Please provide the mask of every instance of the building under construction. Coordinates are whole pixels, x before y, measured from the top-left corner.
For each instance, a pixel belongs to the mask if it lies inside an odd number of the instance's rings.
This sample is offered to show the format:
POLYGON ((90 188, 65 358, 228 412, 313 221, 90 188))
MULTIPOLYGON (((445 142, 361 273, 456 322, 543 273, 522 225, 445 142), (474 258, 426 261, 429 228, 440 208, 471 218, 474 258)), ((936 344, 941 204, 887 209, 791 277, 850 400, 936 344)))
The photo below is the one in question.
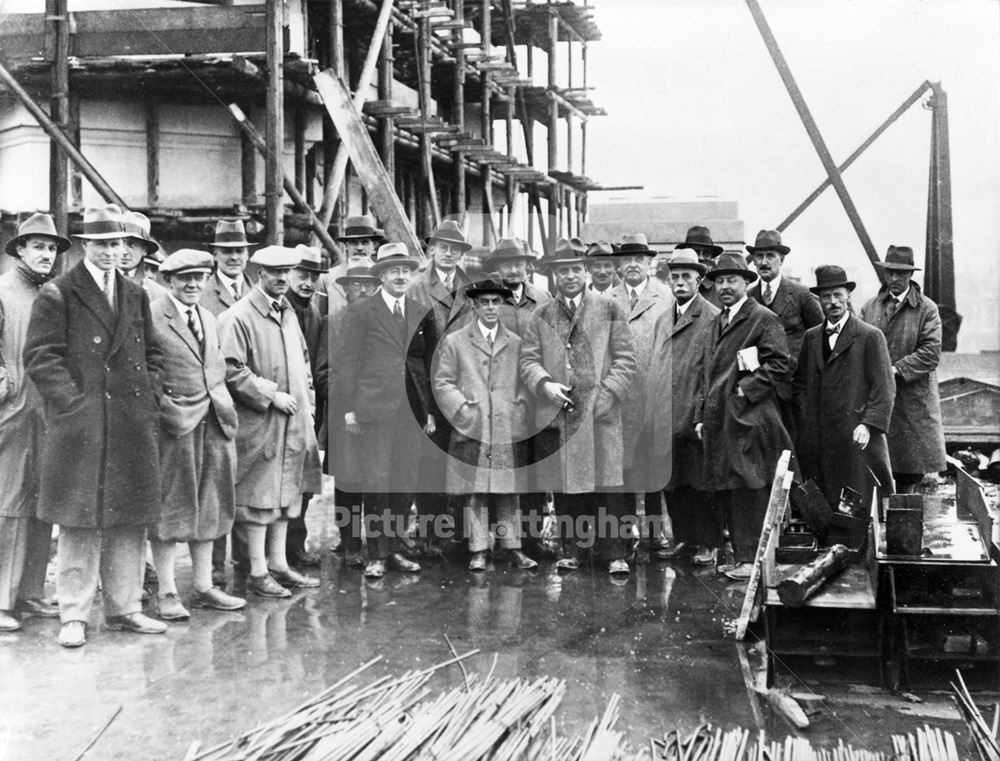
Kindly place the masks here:
POLYGON ((586 48, 601 37, 587 3, 490 0, 271 0, 265 3, 175 2, 168 7, 76 10, 65 0, 45 0, 45 11, 0 16, 0 55, 4 88, 0 92, 0 200, 4 237, 11 236, 20 214, 48 208, 62 230, 73 232, 84 207, 111 201, 150 215, 154 235, 170 249, 204 242, 218 216, 241 216, 254 241, 292 245, 312 239, 327 244, 347 215, 374 212, 391 237, 414 245, 445 215, 465 212, 471 242, 484 245, 506 234, 525 238, 540 252, 560 236, 576 235, 584 218, 588 192, 597 186, 586 176, 587 120, 604 112, 590 100, 586 48))

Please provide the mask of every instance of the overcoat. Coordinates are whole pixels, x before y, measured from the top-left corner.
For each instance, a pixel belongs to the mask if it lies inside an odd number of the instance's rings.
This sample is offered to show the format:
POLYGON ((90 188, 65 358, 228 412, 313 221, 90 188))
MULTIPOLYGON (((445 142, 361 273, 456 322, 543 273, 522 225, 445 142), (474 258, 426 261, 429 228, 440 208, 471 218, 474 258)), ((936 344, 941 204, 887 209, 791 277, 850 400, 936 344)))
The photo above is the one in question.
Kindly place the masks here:
MULTIPOLYGON (((807 288, 783 275, 770 305, 764 305, 778 317, 785 331, 791 365, 789 376, 778 388, 778 397, 786 402, 792 399, 791 380, 806 330, 824 322, 824 316, 817 297, 807 288)), ((763 281, 760 279, 748 290, 747 295, 763 305, 762 294, 763 281)))
POLYGON ((528 429, 529 399, 519 378, 518 367, 521 339, 499 323, 492 347, 486 340, 476 320, 471 320, 465 327, 446 336, 440 344, 434 367, 432 388, 438 407, 452 427, 447 468, 447 492, 454 494, 517 494, 525 486, 515 469, 524 464, 517 454, 516 443, 523 441, 528 429))
POLYGON ((711 338, 707 348, 703 369, 704 400, 700 420, 703 424, 703 436, 706 489, 714 491, 738 489, 759 489, 771 484, 775 464, 782 450, 791 448, 792 444, 781 419, 775 389, 785 378, 790 368, 785 334, 778 317, 749 297, 721 330, 721 313, 713 318, 709 329, 711 338), (760 366, 753 372, 739 370, 736 352, 755 346, 760 366), (742 389, 744 396, 738 396, 737 386, 742 389))
POLYGON ((549 302, 552 298, 547 292, 535 285, 527 281, 523 284, 520 299, 515 301, 513 296, 505 298, 500 313, 500 319, 503 325, 510 331, 519 336, 523 335, 527 322, 534 311, 540 306, 549 302))
POLYGON ((0 277, 0 517, 22 518, 35 516, 39 485, 41 455, 45 431, 44 403, 34 384, 26 374, 22 357, 32 305, 38 295, 41 284, 33 282, 19 265, 0 277))
POLYGON ((160 501, 160 485, 158 461, 158 403, 162 355, 155 340, 148 298, 143 288, 115 273, 116 308, 113 312, 101 290, 82 262, 44 286, 33 306, 24 354, 27 371, 47 405, 48 426, 42 457, 42 479, 39 498, 39 519, 74 528, 99 528, 149 525, 158 518, 160 501))
POLYGON ((290 517, 294 517, 303 492, 321 492, 321 471, 313 419, 314 393, 305 342, 293 311, 287 306, 279 312, 273 309, 268 298, 257 286, 219 317, 219 330, 223 355, 227 366, 227 384, 238 412, 236 503, 238 507, 265 510, 289 508, 290 517), (289 416, 277 410, 271 402, 278 390, 292 395, 298 404, 296 413, 289 416))
POLYGON ((163 353, 163 394, 160 404, 160 444, 162 495, 161 515, 152 533, 157 539, 181 541, 209 541, 228 533, 233 524, 235 497, 237 412, 226 384, 226 365, 223 357, 215 318, 206 310, 195 306, 204 333, 202 346, 188 326, 186 317, 168 295, 151 304, 156 339, 163 353))
POLYGON ((624 308, 611 300, 584 288, 580 305, 572 317, 561 298, 553 300, 535 310, 522 337, 520 372, 524 385, 536 398, 534 428, 539 432, 535 442, 537 462, 535 466, 536 490, 569 493, 588 493, 623 484, 623 460, 621 403, 636 374, 635 352, 624 308), (566 409, 537 394, 541 383, 549 379, 572 387, 573 408, 566 409), (598 394, 610 394, 613 399, 610 411, 601 418, 595 418, 595 404, 598 394))
POLYGON ((675 321, 675 307, 658 317, 655 327, 649 374, 659 385, 658 392, 651 395, 652 408, 650 414, 654 427, 652 452, 654 458, 646 470, 654 477, 653 487, 676 489, 685 486, 705 491, 702 443, 695 434, 695 422, 702 405, 703 364, 707 347, 712 338, 711 325, 720 310, 697 293, 680 319, 675 321))
MULTIPOLYGON (((199 301, 199 305, 217 317, 235 303, 232 292, 227 286, 222 283, 216 271, 209 277, 205 288, 199 301)), ((245 272, 241 295, 241 301, 253 287, 252 281, 245 272)))
POLYGON ((628 323, 631 333, 636 356, 636 374, 622 401, 624 469, 631 470, 637 444, 642 440, 642 447, 649 448, 648 435, 650 431, 648 402, 649 394, 665 390, 649 372, 653 345, 653 334, 656 322, 660 315, 674 307, 674 298, 669 288, 653 277, 647 279, 642 295, 638 298, 634 307, 630 306, 627 287, 624 281, 610 290, 610 298, 620 304, 628 315, 628 323))
POLYGON ((315 380, 317 396, 326 400, 325 408, 318 434, 319 445, 328 453, 324 463, 324 472, 336 474, 337 488, 346 491, 359 491, 361 476, 357 436, 347 434, 343 415, 348 411, 343 406, 344 399, 332 391, 344 382, 339 372, 343 366, 345 335, 343 328, 345 319, 345 310, 340 309, 324 317, 318 349, 315 380))
POLYGON ((793 381, 796 418, 796 451, 804 478, 815 478, 829 502, 836 503, 842 487, 849 486, 869 500, 876 482, 866 468, 871 468, 886 494, 892 493, 892 472, 886 438, 892 412, 894 392, 891 365, 885 339, 880 331, 850 314, 827 359, 822 346, 828 341, 822 325, 808 329, 802 344, 793 381), (870 428, 870 441, 865 450, 859 450, 852 442, 853 431, 861 423, 870 428))
POLYGON ((896 394, 888 436, 890 459, 894 472, 912 474, 938 472, 946 468, 946 458, 936 370, 941 358, 942 325, 937 305, 922 294, 918 285, 911 281, 909 291, 903 303, 889 319, 886 305, 892 296, 885 287, 861 309, 861 318, 882 331, 887 341, 890 359, 899 374, 896 380, 896 394))

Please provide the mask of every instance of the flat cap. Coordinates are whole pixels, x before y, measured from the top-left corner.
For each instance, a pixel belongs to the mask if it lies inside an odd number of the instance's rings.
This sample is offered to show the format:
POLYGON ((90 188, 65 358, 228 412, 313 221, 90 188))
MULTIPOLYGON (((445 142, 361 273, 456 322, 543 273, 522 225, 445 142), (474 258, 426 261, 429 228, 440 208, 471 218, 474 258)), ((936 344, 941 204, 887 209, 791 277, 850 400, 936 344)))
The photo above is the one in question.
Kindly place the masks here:
POLYGON ((250 259, 251 262, 265 268, 292 268, 298 266, 302 258, 301 252, 289 247, 272 245, 257 250, 250 259))
POLYGON ((200 271, 208 273, 212 271, 214 264, 214 258, 209 252, 193 249, 180 249, 167 256, 159 265, 159 272, 166 277, 183 273, 200 271))

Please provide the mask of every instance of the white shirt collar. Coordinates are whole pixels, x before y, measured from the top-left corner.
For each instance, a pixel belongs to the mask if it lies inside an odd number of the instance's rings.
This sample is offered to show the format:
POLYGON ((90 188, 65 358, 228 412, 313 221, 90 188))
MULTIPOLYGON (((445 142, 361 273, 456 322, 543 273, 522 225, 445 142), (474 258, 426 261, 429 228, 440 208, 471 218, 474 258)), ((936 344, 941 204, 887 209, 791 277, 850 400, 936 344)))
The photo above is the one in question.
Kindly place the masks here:
POLYGON ((634 287, 629 285, 626 282, 626 293, 630 296, 632 291, 635 291, 637 298, 641 298, 649 282, 649 278, 648 277, 638 285, 634 287))
POLYGON ((262 284, 258 283, 256 287, 259 292, 262 293, 270 307, 273 307, 275 303, 281 304, 285 304, 286 302, 283 296, 274 297, 266 293, 263 288, 262 284))
POLYGON ((850 311, 845 311, 844 315, 838 322, 834 323, 830 323, 827 320, 824 327, 838 327, 838 329, 842 331, 844 326, 850 315, 850 311))
POLYGON ((189 306, 178 300, 172 292, 168 291, 168 295, 170 299, 174 304, 182 318, 187 319, 187 314, 189 310, 194 309, 195 314, 195 318, 200 325, 201 320, 196 305, 189 306))
MULTIPOLYGON (((83 258, 84 265, 95 281, 100 291, 104 292, 104 275, 106 271, 99 268, 88 259, 83 258)), ((115 288, 115 278, 116 268, 112 267, 112 269, 107 271, 111 274, 110 281, 110 286, 112 294, 114 294, 115 288)))
POLYGON ((891 296, 901 305, 906 299, 910 290, 909 284, 906 289, 903 293, 898 296, 891 296))
POLYGON ((732 320, 741 308, 747 301, 748 299, 745 294, 741 299, 729 307, 729 317, 730 321, 732 320))
POLYGON ((442 284, 446 283, 446 282, 450 274, 452 280, 452 287, 454 287, 455 281, 456 270, 453 270, 449 273, 446 272, 436 267, 435 268, 438 279, 442 284))
POLYGON ((392 296, 384 289, 380 289, 379 293, 390 312, 394 312, 396 303, 399 303, 400 309, 405 313, 405 304, 404 300, 405 296, 396 297, 392 296))
POLYGON ((560 294, 560 298, 567 306, 569 302, 573 302, 574 307, 578 310, 581 305, 582 301, 582 291, 575 296, 574 298, 568 299, 564 296, 560 294))
POLYGON ((494 325, 492 329, 488 329, 481 321, 477 319, 477 324, 482 335, 488 341, 492 340, 495 341, 498 329, 499 322, 494 325))
POLYGON ((675 301, 676 307, 677 312, 682 316, 683 316, 695 300, 695 296, 690 299, 682 304, 675 301))
MULTIPOLYGON (((780 270, 775 277, 775 278, 770 281, 770 291, 773 299, 781 283, 782 277, 780 270)), ((760 293, 763 294, 765 287, 769 283, 765 283, 761 277, 760 289, 760 293)))
POLYGON ((514 302, 517 303, 521 301, 525 288, 523 283, 516 288, 511 288, 512 293, 514 302))
MULTIPOLYGON (((230 277, 218 270, 217 271, 217 275, 220 281, 232 291, 233 286, 237 284, 237 279, 230 277)), ((241 285, 246 285, 246 280, 244 275, 240 275, 239 280, 241 281, 241 285)))

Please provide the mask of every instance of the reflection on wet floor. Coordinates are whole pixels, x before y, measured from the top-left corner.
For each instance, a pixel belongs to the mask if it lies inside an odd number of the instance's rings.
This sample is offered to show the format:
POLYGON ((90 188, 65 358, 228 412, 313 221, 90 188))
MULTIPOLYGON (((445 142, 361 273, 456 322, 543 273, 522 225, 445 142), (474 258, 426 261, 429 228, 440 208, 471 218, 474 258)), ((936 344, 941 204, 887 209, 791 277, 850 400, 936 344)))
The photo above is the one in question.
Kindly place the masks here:
MULTIPOLYGON (((500 566, 476 575, 456 561, 427 565, 421 575, 390 574, 375 583, 366 583, 358 570, 342 571, 335 556, 325 551, 322 588, 277 601, 254 600, 239 614, 195 610, 190 621, 172 625, 164 637, 107 632, 95 618, 86 647, 70 652, 57 646, 58 621, 29 619, 21 633, 0 636, 0 759, 75 758, 121 705, 122 710, 100 738, 87 759, 181 759, 194 738, 213 745, 293 707, 376 655, 385 656, 366 676, 367 680, 448 660, 446 633, 458 651, 481 650, 466 666, 485 674, 497 655, 496 676, 565 677, 569 687, 557 717, 565 729, 575 731, 602 712, 612 692, 622 696, 620 725, 638 746, 674 727, 691 729, 705 720, 724 728, 761 725, 780 739, 788 730, 782 722, 750 701, 735 642, 723 635, 723 622, 739 609, 743 592, 709 571, 656 563, 637 567, 625 583, 614 583, 605 572, 584 570, 560 577, 549 562, 533 573, 500 566)), ((947 697, 930 697, 920 706, 909 706, 900 698, 874 688, 809 684, 797 688, 827 695, 829 709, 813 719, 812 740, 839 738, 889 751, 889 733, 950 715, 947 697), (901 709, 916 707, 923 715, 905 715, 901 709)), ((319 508, 311 517, 315 536, 327 548, 332 518, 319 508)), ((432 684, 449 688, 462 683, 458 668, 443 671, 432 684)), ((947 720, 943 726, 959 732, 960 722, 947 720)), ((181 590, 187 589, 190 579, 180 576, 181 590)))

